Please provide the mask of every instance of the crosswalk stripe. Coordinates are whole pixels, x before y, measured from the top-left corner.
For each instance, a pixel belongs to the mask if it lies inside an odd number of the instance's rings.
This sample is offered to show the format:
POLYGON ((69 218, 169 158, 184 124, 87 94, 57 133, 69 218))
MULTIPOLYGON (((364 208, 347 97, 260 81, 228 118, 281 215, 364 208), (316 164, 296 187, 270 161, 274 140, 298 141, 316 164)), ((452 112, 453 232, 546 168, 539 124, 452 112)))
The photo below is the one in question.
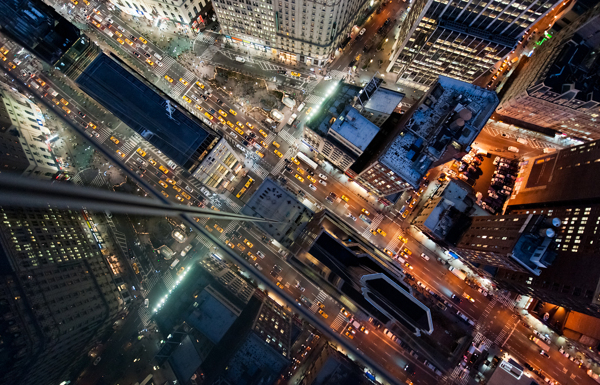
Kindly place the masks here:
POLYGON ((347 320, 345 316, 340 312, 337 316, 333 323, 331 324, 331 328, 336 331, 338 330, 340 326, 342 326, 347 320))
POLYGON ((144 327, 146 327, 150 325, 151 318, 151 314, 148 309, 144 307, 140 307, 138 310, 138 314, 141 320, 144 327))

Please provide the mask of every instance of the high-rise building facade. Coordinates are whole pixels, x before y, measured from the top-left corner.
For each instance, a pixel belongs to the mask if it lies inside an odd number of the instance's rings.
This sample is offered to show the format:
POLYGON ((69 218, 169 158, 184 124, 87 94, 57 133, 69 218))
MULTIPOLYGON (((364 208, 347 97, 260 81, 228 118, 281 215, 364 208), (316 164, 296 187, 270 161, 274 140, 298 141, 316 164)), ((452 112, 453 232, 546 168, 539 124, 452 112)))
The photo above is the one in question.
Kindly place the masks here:
POLYGON ((324 65, 364 11, 370 4, 365 0, 336 0, 318 1, 292 0, 214 0, 213 5, 222 28, 222 32, 231 44, 238 44, 271 54, 276 54, 280 59, 312 65, 324 65))
POLYGON ((193 29, 198 30, 198 27, 205 22, 201 14, 211 2, 207 0, 173 0, 168 3, 163 1, 155 0, 109 0, 113 5, 123 12, 133 16, 142 16, 150 20, 163 20, 188 26, 193 29))
POLYGON ((597 177, 600 173, 600 141, 595 141, 531 159, 523 167, 507 209, 508 215, 543 215, 549 218, 558 218, 561 222, 560 227, 556 229, 555 248, 556 257, 550 266, 543 269, 539 276, 526 272, 521 272, 500 268, 493 279, 501 286, 523 294, 529 295, 546 302, 558 305, 597 317, 600 315, 600 266, 597 262, 600 246, 598 231, 600 224, 600 191, 597 187, 597 177))
POLYGON ((397 122, 389 121, 394 130, 388 132, 384 124, 379 134, 351 167, 352 174, 360 184, 376 196, 383 197, 409 189, 417 188, 426 172, 436 164, 445 162, 466 151, 483 127, 498 104, 498 98, 494 92, 451 78, 440 76, 434 86, 397 122))
POLYGON ((600 47, 600 3, 593 7, 555 35, 545 41, 535 51, 534 55, 526 62, 505 92, 496 113, 531 124, 552 129, 570 136, 587 140, 594 140, 600 138, 600 78, 598 74, 600 63, 597 52, 600 47))
POLYGON ((398 82, 414 87, 426 89, 436 82, 438 74, 470 82, 483 74, 514 49, 526 30, 553 7, 562 2, 555 0, 482 1, 446 0, 414 0, 398 35, 387 70, 398 74, 398 82))
POLYGON ((554 243, 556 228, 560 226, 560 221, 537 214, 520 214, 516 215, 482 216, 473 217, 471 225, 463 235, 457 246, 456 252, 464 259, 473 264, 500 267, 511 270, 539 276, 543 269, 549 267, 555 258, 554 243))
POLYGON ((112 279, 110 270, 80 212, 48 209, 28 209, 0 207, 0 313, 0 340, 3 352, 0 356, 0 364, 3 369, 0 375, 0 384, 56 384, 68 379, 70 370, 87 352, 101 335, 109 329, 120 309, 117 288, 112 279))
POLYGON ((45 120, 39 107, 23 96, 4 84, 0 84, 0 171, 16 173, 26 176, 30 176, 38 178, 51 178, 60 172, 53 153, 47 142, 51 133, 45 125, 45 120))

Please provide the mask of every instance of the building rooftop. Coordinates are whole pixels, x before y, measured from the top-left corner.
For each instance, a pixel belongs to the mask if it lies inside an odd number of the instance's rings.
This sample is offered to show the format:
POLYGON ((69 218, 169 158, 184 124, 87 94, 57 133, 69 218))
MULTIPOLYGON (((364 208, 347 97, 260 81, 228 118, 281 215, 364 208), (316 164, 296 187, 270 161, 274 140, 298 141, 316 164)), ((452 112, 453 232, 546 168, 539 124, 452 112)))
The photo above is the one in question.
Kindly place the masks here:
POLYGON ((240 310, 233 307, 222 297, 214 290, 209 286, 200 293, 196 301, 198 305, 194 311, 190 314, 186 320, 188 324, 198 330, 208 338, 212 343, 217 344, 229 329, 240 314, 240 310))
POLYGON ((433 161, 428 155, 422 152, 424 145, 424 140, 411 132, 407 132, 396 137, 386 151, 380 158, 380 162, 402 178, 406 182, 416 189, 419 185, 421 179, 429 169, 433 161))
POLYGON ((297 200, 296 197, 273 181, 267 177, 258 188, 242 210, 242 214, 258 217, 278 220, 278 223, 270 223, 260 222, 256 224, 280 242, 287 240, 293 242, 298 236, 312 216, 313 212, 297 200))
POLYGON ((367 102, 365 103, 364 108, 368 110, 376 111, 387 114, 391 114, 401 102, 405 95, 401 93, 394 91, 382 88, 378 88, 367 102))
POLYGON ((500 363, 488 381, 488 385, 538 385, 538 382, 532 378, 523 374, 524 368, 512 359, 507 360, 509 361, 501 361, 500 363))
POLYGON ((348 105, 332 125, 329 132, 334 131, 342 138, 348 141, 362 153, 378 132, 379 128, 359 113, 356 109, 349 105, 348 105))
POLYGON ((140 135, 183 168, 191 172, 196 168, 214 145, 218 142, 219 136, 198 120, 176 107, 176 103, 160 93, 133 73, 127 70, 123 64, 101 53, 82 73, 76 80, 77 84, 88 94, 140 135), (171 105, 171 113, 166 109, 171 105))

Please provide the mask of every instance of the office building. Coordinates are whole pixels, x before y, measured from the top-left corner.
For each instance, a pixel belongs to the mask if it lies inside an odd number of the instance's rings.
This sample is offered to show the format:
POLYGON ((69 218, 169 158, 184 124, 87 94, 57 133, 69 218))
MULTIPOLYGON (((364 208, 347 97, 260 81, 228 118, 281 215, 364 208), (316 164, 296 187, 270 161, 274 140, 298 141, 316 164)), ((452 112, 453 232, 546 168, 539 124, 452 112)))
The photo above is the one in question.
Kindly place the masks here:
POLYGON ((26 176, 48 179, 56 175, 59 171, 59 166, 47 141, 50 136, 50 131, 45 125, 45 119, 39 107, 26 98, 3 83, 0 83, 0 170, 16 173, 26 176))
POLYGON ((242 210, 242 214, 256 217, 273 219, 280 222, 275 223, 259 222, 255 224, 267 233, 276 241, 287 248, 294 243, 307 224, 312 219, 313 212, 297 200, 294 194, 291 193, 269 178, 266 178, 263 182, 257 189, 242 210))
MULTIPOLYGON (((80 88, 179 166, 192 174, 197 173, 209 181, 212 176, 205 173, 208 169, 219 173, 211 183, 215 189, 227 174, 216 159, 226 162, 228 157, 221 159, 227 148, 222 142, 218 154, 208 156, 220 140, 220 136, 184 110, 177 107, 175 102, 161 93, 131 71, 126 69, 125 64, 101 53, 86 67, 76 81, 80 88), (208 160, 204 163, 207 157, 215 160, 208 160), (203 170, 198 170, 202 163, 203 170)), ((227 163, 235 167, 234 161, 227 163)))
POLYGON ((366 385, 373 383, 366 377, 364 370, 359 366, 357 362, 350 359, 345 355, 330 344, 326 342, 321 349, 311 362, 301 380, 300 385, 335 385, 339 384, 366 385))
POLYGON ((524 33, 550 10, 562 2, 555 0, 513 1, 509 2, 495 1, 474 1, 465 3, 457 1, 414 0, 397 36, 387 71, 398 74, 398 83, 425 90, 435 84, 437 77, 441 75, 461 80, 470 83, 482 75, 514 49, 524 33))
POLYGON ((390 329, 394 326, 401 327, 408 332, 420 336, 422 332, 430 335, 433 331, 433 323, 430 309, 413 296, 411 286, 403 282, 404 274, 401 269, 391 262, 387 256, 373 246, 335 215, 326 210, 322 210, 315 215, 291 250, 294 255, 293 260, 306 266, 326 282, 330 289, 345 297, 361 310, 385 324, 390 329))
POLYGON ((243 161, 240 156, 236 153, 228 142, 222 137, 210 153, 200 164, 198 168, 194 171, 193 176, 202 182, 209 189, 216 192, 221 192, 228 187, 231 182, 236 176, 243 166, 243 161))
POLYGON ((0 24, 4 33, 48 64, 52 65, 76 42, 80 35, 80 31, 51 7, 40 0, 0 0, 0 24))
POLYGON ((549 218, 558 218, 561 222, 561 227, 556 229, 555 246, 556 256, 554 262, 537 276, 530 273, 517 272, 500 268, 493 278, 500 286, 541 300, 596 317, 600 316, 600 266, 596 263, 598 252, 597 227, 600 223, 600 205, 598 201, 600 194, 595 181, 600 172, 600 153, 599 142, 595 141, 531 159, 523 165, 512 196, 508 202, 507 213, 511 215, 543 215, 549 218))
POLYGON ((369 2, 365 0, 340 0, 336 2, 311 2, 303 0, 264 0, 251 2, 239 0, 219 0, 212 3, 222 28, 222 32, 230 44, 238 44, 264 52, 277 55, 279 59, 296 63, 321 66, 325 65, 332 56, 340 43, 350 32, 355 23, 364 13, 369 6, 369 2))
POLYGON ((83 360, 88 360, 87 353, 96 343, 97 339, 111 327, 117 314, 120 310, 119 295, 110 270, 80 212, 2 207, 0 211, 0 272, 0 310, 2 314, 0 322, 2 352, 0 363, 3 369, 0 375, 0 384, 57 384, 72 377, 71 370, 83 360))
POLYGON ((448 161, 468 151, 471 144, 477 136, 493 112, 498 103, 498 98, 494 92, 451 78, 440 76, 436 84, 404 115, 389 118, 370 145, 351 167, 348 174, 374 195, 384 197, 409 189, 416 189, 424 176, 431 167, 448 161))
POLYGON ((507 88, 497 109, 497 113, 513 119, 555 131, 573 137, 588 140, 600 139, 600 78, 598 74, 600 63, 597 52, 600 47, 600 4, 597 4, 557 33, 535 49, 534 53, 523 66, 507 88))
POLYGON ((110 3, 126 14, 138 17, 142 16, 149 20, 156 22, 160 21, 162 23, 171 22, 177 25, 187 26, 199 32, 199 25, 205 24, 204 14, 211 2, 204 0, 174 0, 169 3, 163 2, 156 0, 110 0, 110 3))
POLYGON ((84 34, 59 58, 55 65, 57 69, 73 80, 77 79, 85 68, 99 55, 102 53, 102 49, 84 34))
POLYGON ((534 214, 482 216, 472 218, 472 224, 463 235, 456 248, 456 252, 465 260, 475 265, 484 265, 498 267, 518 272, 539 276, 544 269, 550 266, 556 256, 554 249, 554 243, 557 229, 561 224, 560 220, 549 218, 544 215, 534 214))
POLYGON ((353 105, 360 113, 377 126, 381 127, 382 125, 393 112, 401 107, 401 102, 405 95, 402 93, 380 87, 384 80, 375 76, 363 88, 353 105))
MULTIPOLYGON (((459 180, 452 179, 448 182, 439 188, 435 193, 425 204, 417 216, 413 219, 412 224, 424 233, 431 239, 444 246, 451 244, 455 244, 470 222, 469 216, 476 215, 486 215, 486 212, 477 205, 475 196, 472 188, 464 182, 459 180)), ((409 210, 407 203, 400 211, 409 210)))

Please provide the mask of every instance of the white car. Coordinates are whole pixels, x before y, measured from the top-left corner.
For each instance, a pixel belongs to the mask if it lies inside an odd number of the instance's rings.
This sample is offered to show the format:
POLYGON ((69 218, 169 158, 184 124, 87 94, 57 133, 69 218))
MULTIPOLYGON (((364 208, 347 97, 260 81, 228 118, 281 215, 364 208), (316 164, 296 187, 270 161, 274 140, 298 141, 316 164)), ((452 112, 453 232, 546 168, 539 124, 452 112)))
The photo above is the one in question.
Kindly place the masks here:
POLYGON ((325 186, 328 184, 323 180, 319 180, 319 183, 325 186))
POLYGON ((320 172, 319 177, 322 178, 320 179, 327 180, 327 176, 321 173, 320 172))
POLYGON ((358 219, 350 213, 349 213, 346 215, 354 221, 355 221, 358 219))
POLYGON ((101 361, 101 357, 99 356, 93 361, 93 365, 95 366, 99 364, 98 363, 101 361))
POLYGON ((422 253, 421 256, 422 258, 428 261, 430 260, 429 256, 428 256, 424 253, 422 253))
POLYGON ((257 251, 256 255, 257 254, 262 260, 263 258, 264 260, 265 256, 261 251, 257 251))
POLYGON ((361 36, 366 32, 366 28, 362 28, 360 32, 359 31, 359 35, 361 35, 361 36))
POLYGON ((324 77, 324 80, 328 81, 326 80, 330 80, 333 78, 331 76, 327 75, 324 77))
POLYGON ((309 184, 309 188, 313 190, 314 191, 318 190, 317 189, 313 184, 309 184))

